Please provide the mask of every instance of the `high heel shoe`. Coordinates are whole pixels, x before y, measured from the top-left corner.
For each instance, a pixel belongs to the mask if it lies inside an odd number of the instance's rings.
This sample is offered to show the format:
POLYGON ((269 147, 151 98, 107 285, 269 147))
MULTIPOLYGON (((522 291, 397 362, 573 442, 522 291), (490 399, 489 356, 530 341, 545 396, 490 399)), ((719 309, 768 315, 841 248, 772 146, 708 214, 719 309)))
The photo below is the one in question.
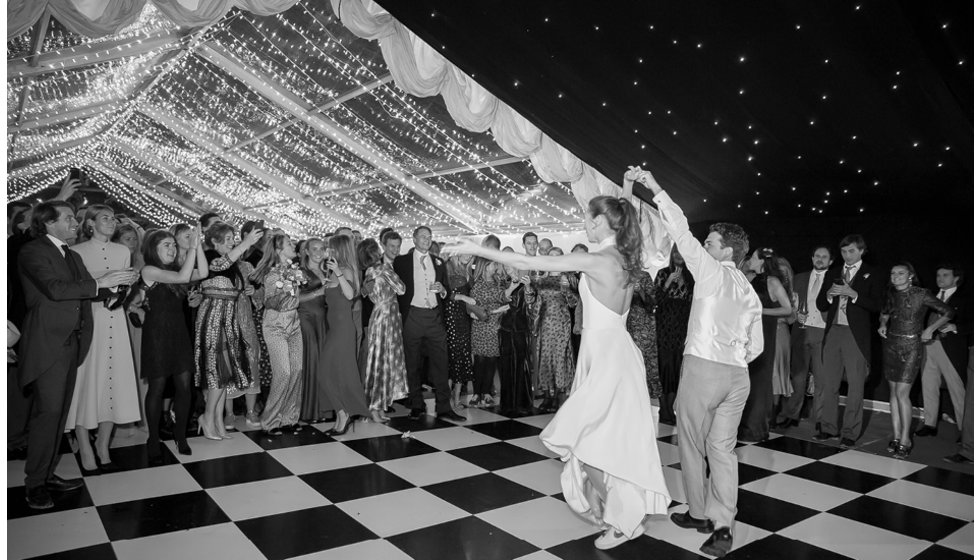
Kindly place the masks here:
POLYGON ((203 415, 198 417, 198 435, 203 434, 206 439, 215 440, 222 440, 222 437, 210 432, 210 430, 206 429, 206 425, 203 421, 203 415))
POLYGON ((327 435, 333 436, 337 436, 347 434, 348 430, 352 429, 355 424, 352 417, 348 416, 348 418, 342 430, 332 429, 327 432, 327 435))

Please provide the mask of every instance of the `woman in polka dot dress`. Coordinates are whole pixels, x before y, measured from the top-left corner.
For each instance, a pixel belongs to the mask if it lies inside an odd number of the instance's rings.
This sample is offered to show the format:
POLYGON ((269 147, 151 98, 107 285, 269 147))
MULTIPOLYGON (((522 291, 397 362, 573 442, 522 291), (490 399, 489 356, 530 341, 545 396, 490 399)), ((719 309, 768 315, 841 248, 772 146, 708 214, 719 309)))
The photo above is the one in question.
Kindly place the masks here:
MULTIPOLYGON (((125 308, 107 309, 109 301, 83 302, 92 306, 93 326, 93 339, 88 353, 78 368, 74 392, 66 424, 66 430, 75 430, 82 467, 87 471, 95 471, 100 468, 104 471, 114 470, 109 453, 110 438, 114 424, 125 424, 141 420, 135 366, 127 324, 125 308), (94 453, 89 440, 89 431, 99 428, 94 453)), ((131 253, 125 246, 109 241, 116 228, 117 222, 112 208, 104 205, 93 205, 88 207, 79 231, 87 240, 72 246, 72 250, 79 254, 92 277, 97 278, 109 271, 125 269, 131 267, 131 253)))

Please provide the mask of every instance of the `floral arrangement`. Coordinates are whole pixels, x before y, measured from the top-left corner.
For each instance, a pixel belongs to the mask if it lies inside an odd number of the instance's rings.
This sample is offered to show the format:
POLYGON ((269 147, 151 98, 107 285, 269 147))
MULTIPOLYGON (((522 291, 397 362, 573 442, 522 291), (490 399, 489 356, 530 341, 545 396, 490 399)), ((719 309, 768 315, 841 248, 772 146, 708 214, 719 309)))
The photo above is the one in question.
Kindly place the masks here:
POLYGON ((276 288, 285 292, 290 296, 294 296, 298 295, 298 290, 299 286, 307 284, 308 280, 304 272, 299 267, 298 263, 291 263, 284 266, 279 279, 275 283, 276 288))

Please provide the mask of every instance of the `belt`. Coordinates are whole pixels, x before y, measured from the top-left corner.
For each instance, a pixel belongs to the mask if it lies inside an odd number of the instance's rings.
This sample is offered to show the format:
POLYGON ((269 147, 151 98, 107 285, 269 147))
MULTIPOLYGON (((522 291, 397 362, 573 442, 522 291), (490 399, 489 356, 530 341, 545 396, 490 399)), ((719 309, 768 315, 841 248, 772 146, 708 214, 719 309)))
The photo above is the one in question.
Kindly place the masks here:
POLYGON ((917 339, 921 337, 921 334, 902 334, 894 333, 889 331, 887 334, 889 336, 898 337, 902 338, 917 339))
POLYGON ((228 300, 234 300, 238 299, 240 292, 239 290, 229 291, 214 291, 205 289, 202 293, 205 298, 228 300))

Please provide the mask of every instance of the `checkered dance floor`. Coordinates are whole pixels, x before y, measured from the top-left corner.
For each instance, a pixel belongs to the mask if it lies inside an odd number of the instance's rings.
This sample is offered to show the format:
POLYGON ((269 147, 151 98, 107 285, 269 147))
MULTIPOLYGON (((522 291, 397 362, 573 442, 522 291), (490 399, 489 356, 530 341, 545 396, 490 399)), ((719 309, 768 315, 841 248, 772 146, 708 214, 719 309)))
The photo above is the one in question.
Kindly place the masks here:
MULTIPOLYGON (((705 535, 677 528, 664 516, 647 518, 645 535, 606 553, 593 548, 599 530, 573 514, 562 500, 559 477, 562 466, 536 437, 552 415, 511 418, 470 408, 466 425, 449 424, 428 416, 418 421, 396 416, 389 426, 358 422, 355 431, 333 438, 323 434, 329 425, 308 426, 299 434, 270 439, 257 432, 236 432, 233 439, 220 442, 191 438, 192 457, 179 456, 169 441, 165 466, 148 467, 143 446, 113 448, 113 459, 124 471, 85 478, 83 491, 56 497, 56 508, 41 513, 27 509, 24 497, 22 461, 8 461, 7 552, 9 558, 137 559, 142 560, 238 559, 492 559, 695 559, 705 535)), ((740 487, 733 559, 809 559, 954 560, 973 556, 974 507, 972 474, 776 435, 770 442, 739 447, 740 487)), ((660 451, 676 511, 685 511, 674 428, 660 424, 660 451)), ((66 453, 57 473, 66 478, 80 476, 76 457, 66 453)))

